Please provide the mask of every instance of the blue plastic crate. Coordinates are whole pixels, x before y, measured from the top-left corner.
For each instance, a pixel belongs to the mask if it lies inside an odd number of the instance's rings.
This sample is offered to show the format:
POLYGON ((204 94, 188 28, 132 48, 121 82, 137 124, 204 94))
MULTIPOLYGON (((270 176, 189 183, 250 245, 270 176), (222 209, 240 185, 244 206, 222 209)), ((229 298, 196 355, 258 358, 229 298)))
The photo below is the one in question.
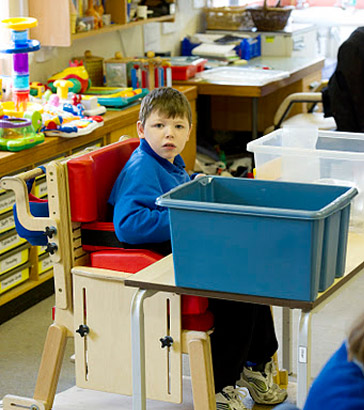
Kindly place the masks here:
POLYGON ((242 40, 239 46, 237 46, 236 51, 240 58, 245 60, 249 60, 253 58, 261 56, 261 37, 262 36, 258 35, 255 37, 247 38, 242 40))
POLYGON ((332 283, 336 274, 342 274, 345 264, 350 202, 357 193, 356 188, 347 187, 206 176, 183 185, 158 198, 156 203, 169 208, 176 284, 182 287, 308 301, 313 301, 317 296, 320 284, 323 290, 332 283))
MULTIPOLYGON (((237 45, 234 49, 237 55, 242 59, 249 60, 255 57, 261 56, 261 36, 257 35, 256 37, 246 38, 241 41, 239 45, 237 45)), ((192 43, 186 36, 181 42, 181 56, 192 56, 192 50, 196 47, 202 43, 192 43)))

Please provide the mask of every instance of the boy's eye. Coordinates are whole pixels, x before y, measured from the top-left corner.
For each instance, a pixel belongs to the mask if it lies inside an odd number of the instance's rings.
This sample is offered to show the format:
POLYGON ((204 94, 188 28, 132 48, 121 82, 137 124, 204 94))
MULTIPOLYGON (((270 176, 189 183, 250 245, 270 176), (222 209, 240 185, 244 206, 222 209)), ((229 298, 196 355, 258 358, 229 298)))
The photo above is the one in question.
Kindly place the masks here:
POLYGON ((157 123, 153 126, 157 128, 162 128, 163 126, 163 124, 161 123, 157 123))
POLYGON ((176 126, 177 129, 184 129, 185 128, 184 125, 178 124, 176 126))

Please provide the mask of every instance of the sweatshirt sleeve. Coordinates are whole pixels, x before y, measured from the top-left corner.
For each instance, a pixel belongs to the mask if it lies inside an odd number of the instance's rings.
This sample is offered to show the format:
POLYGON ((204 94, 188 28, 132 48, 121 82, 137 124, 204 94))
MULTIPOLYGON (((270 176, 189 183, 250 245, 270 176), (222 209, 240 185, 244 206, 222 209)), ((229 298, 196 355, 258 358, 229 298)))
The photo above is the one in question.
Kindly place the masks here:
POLYGON ((119 240, 131 244, 154 243, 168 241, 170 238, 169 216, 167 208, 160 207, 155 204, 156 198, 164 193, 158 179, 150 175, 144 174, 144 179, 138 172, 130 172, 125 174, 116 190, 114 208, 114 216, 113 220, 116 234, 119 240))

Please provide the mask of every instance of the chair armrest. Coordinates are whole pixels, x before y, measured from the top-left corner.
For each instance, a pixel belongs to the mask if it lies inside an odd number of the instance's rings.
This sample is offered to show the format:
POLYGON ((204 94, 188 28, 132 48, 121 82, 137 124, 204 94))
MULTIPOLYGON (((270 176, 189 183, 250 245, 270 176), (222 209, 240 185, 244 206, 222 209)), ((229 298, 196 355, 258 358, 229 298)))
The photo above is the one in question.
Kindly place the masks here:
POLYGON ((274 128, 276 129, 280 127, 282 123, 289 113, 294 103, 317 103, 322 101, 322 96, 321 92, 314 92, 316 93, 310 92, 312 93, 294 93, 286 97, 280 105, 274 117, 274 128))
POLYGON ((26 185, 26 181, 27 181, 43 174, 43 172, 39 167, 34 169, 14 176, 3 177, 0 182, 0 187, 6 190, 12 190, 15 194, 17 213, 19 221, 24 228, 33 231, 45 231, 46 227, 57 226, 56 222, 54 219, 47 217, 34 217, 30 211, 28 191, 26 185))

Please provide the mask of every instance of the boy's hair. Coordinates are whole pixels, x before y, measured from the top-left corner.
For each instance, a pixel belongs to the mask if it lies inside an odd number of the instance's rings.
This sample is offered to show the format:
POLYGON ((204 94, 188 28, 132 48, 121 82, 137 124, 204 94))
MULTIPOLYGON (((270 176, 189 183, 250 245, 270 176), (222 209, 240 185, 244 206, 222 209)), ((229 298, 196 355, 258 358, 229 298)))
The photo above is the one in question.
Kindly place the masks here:
POLYGON ((348 359, 351 360, 354 358, 363 364, 364 364, 364 314, 362 314, 355 323, 350 332, 348 339, 348 359))
POLYGON ((189 102, 184 94, 173 88, 169 87, 157 88, 152 91, 143 98, 139 114, 139 119, 144 127, 145 126, 145 122, 152 112, 157 111, 165 115, 169 118, 181 117, 182 118, 187 117, 190 127, 192 124, 192 114, 189 102))

